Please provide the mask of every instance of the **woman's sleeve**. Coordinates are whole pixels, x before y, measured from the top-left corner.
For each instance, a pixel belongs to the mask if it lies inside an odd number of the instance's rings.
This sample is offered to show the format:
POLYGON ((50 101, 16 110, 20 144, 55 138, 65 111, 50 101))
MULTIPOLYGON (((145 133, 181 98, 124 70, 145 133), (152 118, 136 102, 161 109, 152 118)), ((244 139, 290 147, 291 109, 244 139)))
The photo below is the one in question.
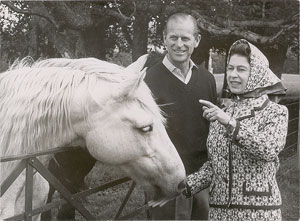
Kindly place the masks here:
POLYGON ((211 161, 206 161, 208 162, 204 163, 202 167, 196 172, 187 176, 185 179, 185 185, 186 189, 183 193, 187 198, 210 186, 211 180, 212 180, 213 172, 211 164, 211 161))
POLYGON ((271 107, 263 114, 262 118, 268 119, 263 122, 262 120, 263 125, 259 125, 256 129, 242 122, 237 121, 237 125, 233 133, 233 141, 239 146, 244 149, 255 157, 262 160, 270 161, 274 159, 283 149, 285 145, 288 127, 288 111, 286 107, 281 105, 278 105, 271 107))

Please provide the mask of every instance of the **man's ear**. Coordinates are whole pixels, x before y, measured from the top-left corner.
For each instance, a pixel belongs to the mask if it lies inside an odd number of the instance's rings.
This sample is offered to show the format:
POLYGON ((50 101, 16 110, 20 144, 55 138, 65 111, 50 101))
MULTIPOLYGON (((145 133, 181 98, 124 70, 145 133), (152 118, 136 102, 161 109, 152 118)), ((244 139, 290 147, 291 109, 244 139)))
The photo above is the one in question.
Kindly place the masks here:
POLYGON ((164 46, 168 45, 166 43, 166 36, 163 32, 163 40, 164 46))
POLYGON ((196 41, 195 48, 197 48, 198 47, 201 40, 201 36, 199 33, 198 35, 195 39, 196 41))

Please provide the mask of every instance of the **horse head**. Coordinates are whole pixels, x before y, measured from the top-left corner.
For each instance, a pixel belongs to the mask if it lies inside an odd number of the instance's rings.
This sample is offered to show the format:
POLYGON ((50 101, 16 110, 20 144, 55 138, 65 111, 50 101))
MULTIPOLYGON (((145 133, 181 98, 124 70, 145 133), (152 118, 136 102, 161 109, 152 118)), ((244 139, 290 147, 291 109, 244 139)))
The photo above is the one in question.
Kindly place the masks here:
POLYGON ((120 167, 129 176, 139 184, 143 186, 147 189, 153 190, 160 195, 173 195, 177 194, 177 185, 185 177, 185 172, 183 164, 174 146, 167 135, 164 125, 164 119, 151 94, 151 92, 143 80, 145 73, 139 72, 140 67, 130 67, 114 74, 114 81, 110 77, 104 80, 103 78, 96 78, 91 82, 83 82, 76 90, 71 102, 71 116, 75 133, 82 138, 89 152, 99 161, 108 164, 120 167))
MULTIPOLYGON (((184 166, 174 146, 167 135, 164 125, 165 121, 159 108, 152 97, 150 90, 144 82, 145 72, 140 72, 147 58, 143 56, 136 62, 126 68, 106 62, 91 58, 79 59, 49 59, 37 63, 32 67, 44 72, 61 72, 51 78, 62 78, 59 84, 64 86, 63 93, 68 95, 68 98, 59 98, 54 103, 62 105, 59 109, 66 109, 65 115, 54 120, 58 122, 65 122, 56 134, 55 140, 61 142, 54 145, 75 145, 86 146, 91 155, 100 162, 120 167, 124 171, 139 184, 159 194, 168 196, 177 194, 177 185, 185 176, 184 166)), ((51 137, 49 134, 44 136, 51 137)))

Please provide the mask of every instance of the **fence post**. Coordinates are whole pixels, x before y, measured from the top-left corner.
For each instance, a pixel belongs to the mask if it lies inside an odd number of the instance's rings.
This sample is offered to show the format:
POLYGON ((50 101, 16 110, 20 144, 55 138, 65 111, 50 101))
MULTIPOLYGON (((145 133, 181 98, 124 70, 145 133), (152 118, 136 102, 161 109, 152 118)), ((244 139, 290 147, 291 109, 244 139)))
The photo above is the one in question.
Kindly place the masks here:
POLYGON ((300 98, 299 100, 299 108, 298 113, 299 111, 298 122, 298 138, 297 143, 298 143, 297 147, 298 159, 298 167, 300 171, 300 98))
MULTIPOLYGON (((32 208, 33 190, 33 167, 27 162, 26 168, 26 172, 25 189, 25 220, 27 221, 31 221, 32 219, 32 208)), ((31 159, 29 158, 27 161, 28 161, 31 159)))
POLYGON ((137 184, 133 181, 126 195, 126 196, 118 210, 116 216, 115 214, 114 220, 118 219, 122 212, 129 199, 129 198, 131 195, 136 185, 137 184))

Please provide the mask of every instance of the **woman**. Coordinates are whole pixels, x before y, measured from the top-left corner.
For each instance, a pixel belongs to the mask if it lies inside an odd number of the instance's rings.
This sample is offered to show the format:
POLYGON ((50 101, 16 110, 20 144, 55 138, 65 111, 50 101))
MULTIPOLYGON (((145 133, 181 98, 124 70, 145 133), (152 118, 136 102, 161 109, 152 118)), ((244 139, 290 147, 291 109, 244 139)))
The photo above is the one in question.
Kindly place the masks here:
POLYGON ((286 139, 288 122, 288 111, 286 107, 275 103, 269 100, 267 94, 285 90, 280 81, 269 68, 268 60, 255 46, 242 39, 234 43, 230 48, 227 66, 227 76, 228 88, 232 95, 231 103, 223 110, 207 101, 200 100, 204 110, 203 116, 211 122, 207 144, 210 160, 205 163, 198 172, 189 175, 179 187, 186 189, 182 192, 188 197, 210 186, 210 205, 209 218, 215 220, 237 219, 256 220, 281 220, 281 196, 276 180, 276 175, 279 165, 278 153, 284 148, 286 139))

